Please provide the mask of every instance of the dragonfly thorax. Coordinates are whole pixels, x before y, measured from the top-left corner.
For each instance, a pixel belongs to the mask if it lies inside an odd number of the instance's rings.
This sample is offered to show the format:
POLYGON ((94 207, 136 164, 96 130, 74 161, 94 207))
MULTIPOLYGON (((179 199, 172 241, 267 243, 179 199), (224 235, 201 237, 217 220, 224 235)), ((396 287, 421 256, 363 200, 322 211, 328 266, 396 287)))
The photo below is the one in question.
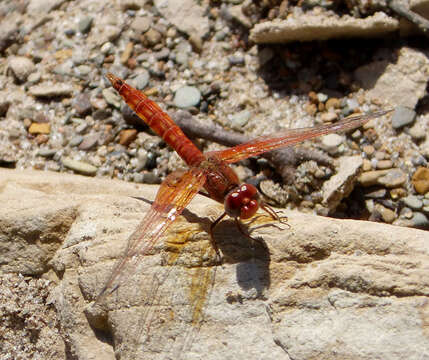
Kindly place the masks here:
POLYGON ((225 198, 224 205, 226 213, 230 216, 236 218, 246 219, 252 217, 257 211, 259 207, 259 195, 258 191, 255 186, 245 183, 234 189, 229 192, 225 198))

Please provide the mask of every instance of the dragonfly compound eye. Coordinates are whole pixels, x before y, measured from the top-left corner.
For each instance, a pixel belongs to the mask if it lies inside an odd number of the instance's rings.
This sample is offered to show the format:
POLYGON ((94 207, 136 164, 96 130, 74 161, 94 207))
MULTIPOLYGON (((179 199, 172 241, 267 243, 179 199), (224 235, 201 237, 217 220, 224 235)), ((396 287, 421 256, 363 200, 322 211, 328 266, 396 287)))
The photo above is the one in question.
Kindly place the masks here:
POLYGON ((251 217, 255 214, 259 207, 259 195, 257 189, 253 185, 249 184, 243 184, 229 192, 225 199, 224 205, 226 213, 230 216, 235 218, 239 217, 242 219, 246 219, 251 217))

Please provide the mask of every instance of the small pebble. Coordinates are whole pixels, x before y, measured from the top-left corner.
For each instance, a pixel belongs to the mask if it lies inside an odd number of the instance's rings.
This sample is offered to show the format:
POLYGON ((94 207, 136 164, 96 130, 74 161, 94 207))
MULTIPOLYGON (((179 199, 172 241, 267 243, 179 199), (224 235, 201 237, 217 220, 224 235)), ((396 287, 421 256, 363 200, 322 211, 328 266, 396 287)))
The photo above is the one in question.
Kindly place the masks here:
POLYGON ((189 57, 188 54, 182 51, 180 51, 176 53, 175 61, 179 64, 184 65, 188 64, 189 57))
POLYGON ((429 168, 423 167, 419 167, 412 177, 412 183, 417 193, 422 194, 424 194, 429 192, 429 168))
POLYGON ((91 29, 92 24, 93 22, 93 18, 89 16, 87 16, 79 20, 78 25, 78 31, 83 34, 87 34, 91 29))
POLYGON ((16 79, 20 82, 25 82, 30 74, 35 70, 35 66, 31 59, 30 59, 26 57, 12 57, 9 61, 9 66, 11 69, 16 79))
POLYGON ((346 102, 348 108, 353 111, 359 108, 359 103, 356 99, 352 98, 353 99, 347 99, 346 102))
POLYGON ((423 202, 420 199, 413 195, 409 195, 409 196, 402 198, 402 200, 405 205, 406 206, 414 210, 418 210, 423 206, 423 202))
POLYGON ((173 100, 176 107, 181 108, 186 108, 194 106, 197 106, 199 103, 201 98, 201 94, 199 90, 195 87, 191 86, 185 86, 180 88, 175 92, 174 100, 173 100))
POLYGON ((230 124, 231 124, 231 128, 238 130, 243 130, 243 128, 247 123, 249 120, 251 116, 251 112, 248 110, 245 110, 238 112, 229 116, 230 124))
POLYGON ((128 42, 124 50, 121 55, 120 60, 121 64, 126 64, 130 57, 133 51, 134 45, 132 42, 128 42))
POLYGON ((374 210, 378 212, 381 216, 384 222, 389 224, 393 222, 397 217, 396 213, 394 211, 379 204, 376 204, 374 208, 374 210))
POLYGON ((119 109, 121 104, 121 99, 119 95, 118 95, 109 88, 108 89, 104 89, 102 90, 102 94, 107 103, 114 106, 115 108, 119 109))
POLYGON ((70 140, 69 145, 70 146, 72 147, 77 146, 82 142, 84 138, 80 135, 77 135, 75 136, 70 140))
POLYGON ((305 111, 310 115, 313 116, 316 114, 317 110, 317 106, 313 103, 309 103, 304 106, 305 111))
POLYGON ((143 183, 144 181, 144 175, 138 172, 133 174, 133 181, 137 183, 143 183))
POLYGON ((371 156, 375 151, 374 147, 371 145, 366 145, 362 147, 362 149, 365 153, 367 156, 371 156))
POLYGON ((426 137, 426 130, 419 124, 415 124, 414 126, 409 129, 409 133, 411 137, 412 137, 414 141, 420 141, 425 139, 426 137))
POLYGON ((229 56, 228 59, 230 65, 233 66, 243 66, 245 63, 244 57, 242 56, 229 56))
POLYGON ((135 129, 124 129, 126 130, 122 130, 119 135, 120 139, 119 138, 119 143, 124 146, 127 146, 133 142, 137 137, 137 130, 135 129))
POLYGON ((65 157, 61 159, 62 164, 66 167, 78 173, 80 173, 86 175, 91 176, 95 175, 97 171, 97 167, 94 166, 85 162, 71 159, 66 157, 65 157))
POLYGON ((409 125, 414 121, 416 114, 414 110, 403 106, 398 106, 395 110, 392 116, 392 127, 395 129, 399 129, 405 126, 409 125))
POLYGON ((429 221, 428 219, 423 213, 419 212, 415 212, 412 217, 411 220, 413 227, 419 228, 424 230, 428 230, 429 228, 429 221))
POLYGON ((390 160, 381 160, 377 162, 376 168, 379 169, 388 169, 392 168, 393 164, 394 163, 390 160))
POLYGON ((37 153, 37 155, 47 158, 50 158, 54 156, 57 152, 57 150, 53 149, 40 149, 37 153))
POLYGON ((336 134, 329 134, 322 137, 322 144, 325 149, 329 152, 332 150, 336 150, 339 145, 341 145, 344 139, 343 136, 336 134))
POLYGON ((97 144, 100 137, 100 134, 98 133, 94 133, 96 134, 92 134, 84 136, 83 140, 79 145, 79 149, 82 150, 89 150, 91 149, 97 144))
POLYGON ((34 134, 49 134, 50 132, 50 124, 48 123, 32 123, 29 128, 28 131, 29 133, 34 134))
POLYGON ((323 102, 327 101, 328 97, 326 94, 321 93, 317 93, 317 98, 318 102, 325 103, 323 102))
POLYGON ((87 65, 79 65, 79 66, 75 68, 75 71, 76 75, 81 76, 79 77, 84 77, 88 75, 94 71, 92 67, 87 65))
POLYGON ((324 122, 333 122, 338 119, 338 115, 336 113, 332 112, 326 112, 321 115, 321 120, 324 122))
POLYGON ((107 55, 113 51, 114 49, 114 45, 110 42, 106 42, 101 46, 100 51, 102 54, 107 55))
POLYGON ((378 183, 378 179, 383 176, 387 174, 389 170, 375 170, 371 171, 365 172, 359 176, 358 181, 361 185, 365 187, 375 185, 378 183))
POLYGON ((363 159, 363 163, 362 170, 365 172, 371 171, 372 167, 371 161, 370 161, 367 159, 363 159))
POLYGON ((331 108, 336 109, 340 108, 340 103, 339 99, 335 98, 330 98, 326 101, 325 106, 325 107, 328 111, 331 108))
MULTIPOLYGON (((398 187, 402 185, 406 182, 407 178, 407 176, 402 170, 398 169, 392 169, 387 171, 389 172, 385 175, 384 175, 377 180, 378 184, 386 186, 387 188, 391 188, 398 187)), ((382 171, 384 170, 379 170, 382 171)))
POLYGON ((46 98, 50 98, 64 96, 71 96, 73 93, 73 86, 70 84, 61 83, 53 84, 48 82, 37 85, 35 85, 29 88, 29 93, 35 97, 46 98))
POLYGON ((142 34, 148 31, 152 23, 152 19, 148 17, 144 16, 143 17, 139 16, 132 21, 130 28, 139 34, 142 34))
POLYGON ((156 60, 164 60, 168 59, 168 58, 170 54, 170 50, 168 48, 164 48, 159 51, 153 53, 154 56, 156 60))
POLYGON ((72 105, 77 114, 81 117, 83 117, 91 112, 92 108, 92 105, 90 101, 89 94, 85 92, 83 93, 78 94, 73 98, 72 103, 72 105))
POLYGON ((153 46, 158 44, 161 43, 162 39, 162 35, 157 31, 152 28, 151 27, 143 36, 143 42, 150 46, 153 46))
POLYGON ((140 90, 146 88, 149 82, 150 76, 149 72, 146 70, 143 71, 143 72, 139 74, 133 79, 134 81, 135 87, 140 90))
POLYGON ((385 197, 387 192, 386 189, 380 189, 372 191, 371 191, 365 194, 365 197, 369 198, 378 199, 383 198, 385 197))
POLYGON ((153 172, 143 173, 143 183, 152 184, 157 184, 161 183, 161 179, 153 172))
POLYGON ((79 134, 81 134, 85 132, 89 125, 87 124, 89 123, 83 122, 79 119, 80 120, 76 122, 80 125, 77 125, 75 128, 75 132, 79 134))
POLYGON ((374 158, 377 160, 382 160, 386 158, 386 153, 381 151, 377 151, 376 153, 375 151, 374 158))
POLYGON ((391 190, 390 191, 390 195, 393 200, 395 200, 406 196, 407 195, 407 191, 405 189, 401 188, 395 188, 391 190))

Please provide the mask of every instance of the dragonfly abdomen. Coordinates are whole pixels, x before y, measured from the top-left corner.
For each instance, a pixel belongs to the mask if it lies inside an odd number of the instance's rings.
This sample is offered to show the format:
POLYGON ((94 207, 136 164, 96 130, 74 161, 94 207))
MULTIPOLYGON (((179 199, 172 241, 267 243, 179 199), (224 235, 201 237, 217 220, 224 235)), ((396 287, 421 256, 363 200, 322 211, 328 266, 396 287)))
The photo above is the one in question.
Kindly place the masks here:
POLYGON ((124 100, 149 127, 177 152, 182 159, 190 166, 195 166, 205 159, 201 151, 186 137, 182 131, 166 113, 154 102, 142 93, 112 74, 108 73, 107 76, 112 83, 113 87, 117 90, 124 100))

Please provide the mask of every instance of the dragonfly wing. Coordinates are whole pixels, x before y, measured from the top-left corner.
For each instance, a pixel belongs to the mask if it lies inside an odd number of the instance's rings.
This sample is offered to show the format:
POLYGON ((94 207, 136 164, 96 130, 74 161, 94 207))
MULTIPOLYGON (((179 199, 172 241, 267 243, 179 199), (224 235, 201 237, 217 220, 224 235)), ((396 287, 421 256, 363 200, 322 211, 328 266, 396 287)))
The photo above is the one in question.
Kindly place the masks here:
POLYGON ((128 240, 128 246, 125 254, 114 269, 105 285, 96 300, 98 304, 104 297, 118 288, 128 277, 132 275, 141 257, 150 252, 156 243, 166 230, 175 220, 181 213, 203 186, 206 178, 203 169, 192 168, 186 172, 182 171, 174 172, 167 177, 160 187, 153 204, 151 208, 140 223, 128 240))
POLYGON ((355 116, 333 124, 326 124, 308 128, 290 129, 285 130, 278 133, 256 138, 248 142, 238 145, 234 147, 219 151, 215 151, 207 153, 208 156, 214 156, 228 163, 234 163, 244 159, 277 149, 288 147, 309 139, 335 132, 351 130, 363 125, 371 119, 385 115, 392 110, 376 112, 359 116, 355 116))

